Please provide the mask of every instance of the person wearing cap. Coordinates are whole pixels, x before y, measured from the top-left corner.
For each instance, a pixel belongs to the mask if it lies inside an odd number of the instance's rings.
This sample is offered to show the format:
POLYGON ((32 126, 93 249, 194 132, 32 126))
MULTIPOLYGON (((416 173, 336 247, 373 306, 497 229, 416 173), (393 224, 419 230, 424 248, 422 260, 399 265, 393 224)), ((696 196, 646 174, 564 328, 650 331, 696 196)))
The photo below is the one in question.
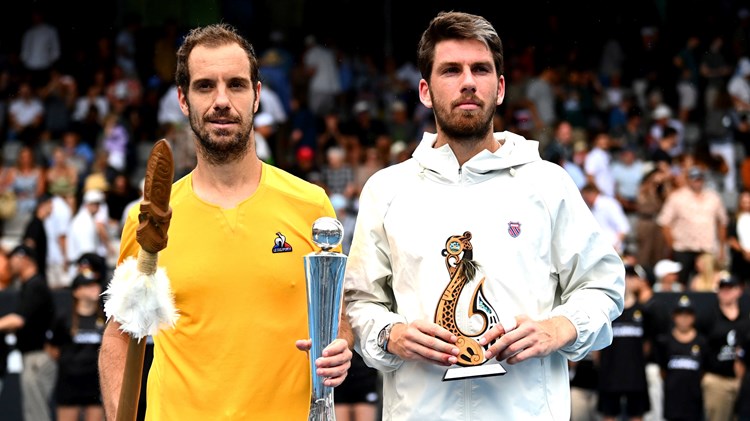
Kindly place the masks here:
POLYGON ((718 421, 731 420, 739 389, 739 379, 735 371, 736 349, 739 340, 750 332, 750 309, 740 300, 743 291, 738 280, 733 276, 727 276, 719 281, 716 304, 712 310, 711 318, 712 322, 707 331, 708 345, 711 351, 702 382, 702 387, 705 403, 706 421, 718 421))
POLYGON ((80 272, 73 280, 70 289, 72 303, 70 313, 59 319, 56 324, 54 342, 59 347, 58 370, 55 398, 57 421, 75 421, 81 419, 82 414, 85 420, 103 420, 104 416, 97 367, 98 355, 106 319, 101 301, 102 285, 97 277, 80 272))
POLYGON ((654 349, 664 382, 664 418, 668 420, 703 420, 704 400, 701 388, 701 381, 707 362, 709 349, 706 337, 695 328, 695 310, 688 295, 682 295, 672 311, 672 318, 673 326, 671 330, 657 336, 654 349))
POLYGON ((277 129, 271 114, 267 112, 260 112, 255 116, 254 121, 256 152, 259 158, 266 163, 273 164, 274 160, 272 150, 269 141, 271 141, 277 129))
POLYGON ((651 123, 647 135, 647 142, 651 147, 655 147, 663 136, 667 127, 673 128, 676 133, 675 143, 669 151, 670 156, 674 158, 678 157, 684 150, 685 145, 684 136, 685 126, 679 119, 674 118, 671 108, 664 103, 659 103, 654 108, 651 115, 651 123))
POLYGON ((654 265, 653 274, 654 272, 655 282, 653 288, 655 292, 683 292, 686 288, 679 281, 680 274, 683 270, 683 265, 680 263, 670 259, 662 259, 654 265))
POLYGON ((97 253, 101 255, 101 239, 96 220, 96 215, 99 211, 100 207, 105 200, 105 196, 103 192, 99 190, 90 190, 84 193, 82 203, 72 220, 67 233, 66 249, 69 275, 71 280, 74 278, 77 270, 75 263, 84 253, 97 253))
POLYGON ((22 244, 15 247, 9 255, 11 274, 20 281, 20 291, 16 308, 13 312, 0 318, 0 332, 15 333, 17 340, 16 346, 22 355, 23 370, 20 375, 22 405, 25 420, 52 420, 51 403, 57 372, 57 364, 53 356, 55 355, 47 340, 47 333, 52 327, 55 314, 55 306, 50 289, 43 275, 38 271, 35 251, 30 247, 22 244))
POLYGON ((651 345, 649 336, 651 320, 646 315, 646 311, 637 294, 641 280, 635 268, 626 268, 624 306, 622 314, 612 321, 613 340, 611 345, 599 351, 593 351, 598 354, 599 368, 598 390, 599 396, 597 409, 605 421, 614 421, 623 413, 629 420, 640 420, 646 412, 651 408, 646 373, 647 353, 651 345))
POLYGON ((656 219, 657 224, 661 227, 668 246, 672 251, 672 259, 680 263, 683 269, 680 273, 680 282, 683 287, 687 287, 690 278, 695 272, 695 262, 698 256, 707 252, 716 255, 720 263, 726 263, 727 228, 729 220, 728 212, 719 193, 704 186, 705 178, 704 170, 696 166, 686 169, 687 185, 676 188, 666 199, 656 219))
MULTIPOLYGON (((625 264, 626 281, 629 289, 636 297, 641 306, 645 323, 645 334, 647 341, 653 344, 659 334, 664 333, 668 328, 660 323, 661 304, 655 299, 654 290, 649 275, 643 266, 638 263, 625 264)), ((660 368, 657 362, 653 347, 646 352, 645 372, 649 398, 650 408, 644 415, 644 420, 663 420, 663 381, 660 368)))
MULTIPOLYGON (((390 148, 394 140, 391 136, 385 121, 375 112, 374 107, 369 101, 361 100, 355 103, 353 107, 351 121, 344 127, 346 134, 351 136, 352 142, 350 154, 351 162, 354 165, 359 164, 364 157, 364 150, 370 147, 375 147, 378 151, 378 155, 383 162, 387 162, 390 152, 390 148)), ((409 141, 411 139, 398 139, 409 141)))
POLYGON ((44 221, 44 226, 47 237, 47 258, 45 275, 48 283, 52 288, 59 286, 69 286, 72 279, 69 277, 67 257, 65 254, 65 246, 67 242, 68 228, 73 216, 73 207, 75 203, 75 189, 70 188, 63 186, 50 190, 51 195, 52 193, 50 215, 44 221))

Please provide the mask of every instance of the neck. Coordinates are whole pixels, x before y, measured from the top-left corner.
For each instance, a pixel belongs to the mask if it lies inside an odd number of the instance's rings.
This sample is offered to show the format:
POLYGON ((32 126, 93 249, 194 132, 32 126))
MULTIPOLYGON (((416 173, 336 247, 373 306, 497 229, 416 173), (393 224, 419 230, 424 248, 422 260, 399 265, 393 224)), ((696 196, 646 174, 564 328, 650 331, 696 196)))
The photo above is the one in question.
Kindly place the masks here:
POLYGON ((695 337, 697 332, 693 327, 681 328, 675 327, 672 332, 674 337, 680 342, 684 343, 692 341, 695 337))
POLYGON ((484 150, 487 150, 492 153, 496 152, 501 146, 499 142, 495 139, 492 130, 482 138, 463 139, 458 140, 450 138, 439 130, 437 139, 433 148, 438 148, 446 144, 449 145, 457 159, 460 167, 470 159, 484 150))
POLYGON ((30 266, 21 270, 19 275, 22 280, 26 281, 30 279, 35 275, 37 274, 37 270, 34 266, 30 266))
POLYGON ((253 194, 259 185, 262 171, 262 164, 260 160, 254 153, 254 149, 249 149, 249 153, 239 160, 231 163, 215 165, 210 163, 198 156, 198 162, 192 176, 193 189, 197 196, 206 201, 225 208, 232 208, 253 194))
POLYGON ((79 300, 76 306, 76 310, 79 315, 84 316, 90 316, 96 313, 98 309, 98 302, 94 301, 84 300, 79 300))

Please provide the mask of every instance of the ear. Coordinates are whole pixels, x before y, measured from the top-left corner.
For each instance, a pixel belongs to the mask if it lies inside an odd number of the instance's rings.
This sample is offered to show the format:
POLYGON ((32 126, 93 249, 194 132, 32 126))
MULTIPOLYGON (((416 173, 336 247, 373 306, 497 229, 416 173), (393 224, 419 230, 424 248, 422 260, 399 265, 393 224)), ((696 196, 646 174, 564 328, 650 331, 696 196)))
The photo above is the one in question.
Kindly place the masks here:
POLYGON ((428 108, 432 108, 432 102, 429 91, 429 87, 428 83, 425 79, 421 79, 419 83, 419 93, 420 101, 428 108))
POLYGON ((256 84, 255 90, 254 88, 255 94, 255 98, 253 107, 254 109, 254 113, 257 113, 259 108, 260 98, 261 89, 262 85, 260 81, 256 84))
POLYGON ((182 111, 185 116, 189 116, 189 106, 187 103, 186 93, 184 92, 183 92, 182 88, 178 87, 177 92, 180 107, 182 111))
POLYGON ((505 92, 505 81, 504 76, 500 75, 498 81, 498 89, 497 96, 496 105, 499 106, 503 103, 505 92))

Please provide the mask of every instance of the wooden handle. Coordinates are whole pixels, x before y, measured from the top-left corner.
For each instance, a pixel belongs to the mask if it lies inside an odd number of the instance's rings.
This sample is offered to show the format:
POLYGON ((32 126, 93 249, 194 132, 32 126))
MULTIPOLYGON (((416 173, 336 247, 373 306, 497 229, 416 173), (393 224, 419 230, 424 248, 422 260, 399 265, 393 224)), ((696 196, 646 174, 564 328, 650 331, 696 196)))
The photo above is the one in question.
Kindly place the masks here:
POLYGON ((116 417, 116 421, 135 421, 137 416, 142 379, 142 373, 145 356, 146 342, 145 338, 138 340, 131 337, 129 341, 127 352, 126 361, 116 417))

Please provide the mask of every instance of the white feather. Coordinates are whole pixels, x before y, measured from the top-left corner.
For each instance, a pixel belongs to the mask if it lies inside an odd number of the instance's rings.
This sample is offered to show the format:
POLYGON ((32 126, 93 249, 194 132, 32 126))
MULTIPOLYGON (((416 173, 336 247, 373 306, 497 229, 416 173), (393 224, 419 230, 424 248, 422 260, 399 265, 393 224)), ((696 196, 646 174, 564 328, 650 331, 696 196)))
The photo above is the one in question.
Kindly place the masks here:
POLYGON ((120 329, 140 341, 143 337, 156 335, 160 329, 173 328, 179 316, 174 304, 174 300, 169 281, 164 268, 158 268, 154 274, 144 274, 138 270, 137 260, 130 256, 116 268, 109 286, 102 294, 105 298, 104 310, 108 320, 113 319, 121 324, 120 329))

